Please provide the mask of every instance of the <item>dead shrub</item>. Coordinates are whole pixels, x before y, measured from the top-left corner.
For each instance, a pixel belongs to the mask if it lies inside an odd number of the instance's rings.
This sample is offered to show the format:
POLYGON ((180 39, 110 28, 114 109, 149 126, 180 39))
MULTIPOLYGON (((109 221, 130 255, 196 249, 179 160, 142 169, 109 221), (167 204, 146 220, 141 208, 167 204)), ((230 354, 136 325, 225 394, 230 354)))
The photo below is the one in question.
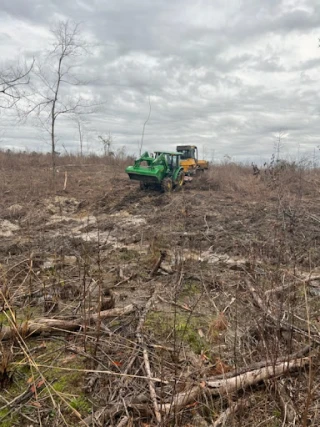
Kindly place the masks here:
POLYGON ((286 192, 284 193, 298 196, 315 195, 319 193, 320 175, 320 170, 317 168, 313 168, 308 160, 302 160, 298 163, 293 161, 281 160, 275 161, 273 157, 269 163, 264 165, 265 166, 261 173, 262 180, 270 189, 279 191, 280 190, 286 192))
POLYGON ((228 322, 226 317, 224 313, 219 313, 218 315, 214 317, 209 326, 207 336, 210 342, 216 342, 221 334, 221 332, 225 331, 228 327, 228 322))
POLYGON ((241 194, 249 194, 254 193, 256 194, 261 191, 261 185, 259 176, 254 176, 251 167, 234 163, 226 163, 224 164, 212 166, 208 172, 205 178, 211 190, 218 191, 235 192, 241 194))
POLYGON ((191 185, 196 188, 222 192, 235 193, 242 195, 252 195, 256 197, 263 196, 273 196, 275 191, 278 196, 279 191, 284 194, 297 197, 308 196, 315 196, 319 194, 320 174, 320 169, 311 167, 310 162, 302 161, 298 163, 282 160, 277 162, 271 159, 270 163, 266 163, 263 168, 259 169, 248 165, 238 164, 231 162, 212 166, 209 171, 194 184, 191 185))

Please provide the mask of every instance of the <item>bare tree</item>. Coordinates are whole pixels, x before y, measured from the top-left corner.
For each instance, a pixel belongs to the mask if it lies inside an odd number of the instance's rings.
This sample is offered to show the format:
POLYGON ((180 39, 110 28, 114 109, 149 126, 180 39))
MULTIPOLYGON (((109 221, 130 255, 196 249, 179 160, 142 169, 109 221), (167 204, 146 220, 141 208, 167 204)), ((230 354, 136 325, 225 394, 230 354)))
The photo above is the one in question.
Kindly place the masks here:
POLYGON ((46 58, 44 63, 36 63, 35 69, 38 85, 36 89, 36 94, 33 98, 33 106, 26 114, 36 113, 42 125, 50 135, 52 163, 53 177, 55 180, 56 164, 56 145, 57 141, 56 132, 56 127, 57 119, 62 115, 72 115, 81 113, 93 106, 80 95, 82 94, 74 90, 75 86, 79 86, 83 84, 77 77, 74 68, 76 65, 76 58, 87 53, 87 44, 81 37, 79 24, 68 21, 59 21, 52 30, 54 38, 53 48, 46 58))
POLYGON ((0 70, 0 108, 4 109, 8 109, 14 107, 20 99, 25 96, 25 88, 29 85, 30 81, 30 74, 34 66, 34 59, 30 65, 25 64, 23 67, 19 65, 15 67, 11 66, 7 68, 0 70))
POLYGON ((148 116, 146 120, 143 125, 142 133, 141 138, 139 149, 139 155, 141 156, 143 146, 143 142, 144 138, 146 124, 147 124, 150 118, 151 114, 151 104, 150 95, 148 99, 149 101, 149 111, 148 116))
POLYGON ((113 142, 113 138, 110 132, 109 131, 109 135, 106 137, 104 137, 100 135, 98 137, 101 141, 103 145, 104 151, 104 155, 106 156, 110 156, 111 152, 111 149, 110 151, 113 142))
POLYGON ((84 132, 84 124, 82 118, 81 120, 81 116, 76 114, 74 119, 77 127, 79 138, 80 157, 83 157, 83 150, 84 132))
POLYGON ((276 162, 279 162, 280 160, 280 155, 283 150, 284 146, 283 139, 289 135, 285 132, 281 130, 279 130, 279 131, 275 137, 274 148, 276 158, 276 162))

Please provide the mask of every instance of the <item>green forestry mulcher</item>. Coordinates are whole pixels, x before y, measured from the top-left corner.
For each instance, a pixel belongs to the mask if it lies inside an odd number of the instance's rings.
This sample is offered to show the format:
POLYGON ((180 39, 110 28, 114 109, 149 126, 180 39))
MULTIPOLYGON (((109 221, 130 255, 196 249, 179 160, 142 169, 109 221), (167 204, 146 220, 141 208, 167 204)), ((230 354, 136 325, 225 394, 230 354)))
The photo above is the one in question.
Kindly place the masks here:
POLYGON ((165 192, 169 192, 173 189, 180 189, 184 182, 184 173, 183 168, 180 164, 181 153, 171 152, 155 152, 155 157, 153 157, 146 151, 140 158, 136 160, 133 166, 128 166, 125 171, 129 175, 130 179, 140 181, 140 189, 146 189, 150 187, 156 187, 160 188, 165 192))

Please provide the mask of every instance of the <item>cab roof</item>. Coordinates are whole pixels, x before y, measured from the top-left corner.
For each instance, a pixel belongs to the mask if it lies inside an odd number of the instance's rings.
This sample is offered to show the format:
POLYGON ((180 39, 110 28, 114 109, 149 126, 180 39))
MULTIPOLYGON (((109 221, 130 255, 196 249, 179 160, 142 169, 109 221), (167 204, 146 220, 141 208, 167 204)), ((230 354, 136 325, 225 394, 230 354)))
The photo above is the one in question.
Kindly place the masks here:
POLYGON ((171 152, 159 151, 155 151, 155 154, 167 154, 175 156, 181 156, 181 153, 179 152, 171 152))
POLYGON ((193 149, 197 149, 197 146, 193 145, 180 145, 182 146, 177 146, 176 149, 179 150, 186 150, 193 149))

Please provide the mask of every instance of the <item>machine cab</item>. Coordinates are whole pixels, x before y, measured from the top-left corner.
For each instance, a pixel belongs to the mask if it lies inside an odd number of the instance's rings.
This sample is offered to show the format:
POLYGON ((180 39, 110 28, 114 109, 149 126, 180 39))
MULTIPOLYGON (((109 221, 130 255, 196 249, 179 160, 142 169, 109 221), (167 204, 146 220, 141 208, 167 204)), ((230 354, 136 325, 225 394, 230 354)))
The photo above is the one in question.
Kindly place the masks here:
POLYGON ((181 158, 182 160, 193 159, 197 160, 198 156, 198 151, 196 146, 177 146, 177 151, 181 154, 181 158))
POLYGON ((162 155, 165 159, 169 169, 172 171, 174 171, 178 168, 180 167, 180 158, 181 154, 179 153, 171 153, 159 152, 155 152, 155 158, 157 158, 162 155))

